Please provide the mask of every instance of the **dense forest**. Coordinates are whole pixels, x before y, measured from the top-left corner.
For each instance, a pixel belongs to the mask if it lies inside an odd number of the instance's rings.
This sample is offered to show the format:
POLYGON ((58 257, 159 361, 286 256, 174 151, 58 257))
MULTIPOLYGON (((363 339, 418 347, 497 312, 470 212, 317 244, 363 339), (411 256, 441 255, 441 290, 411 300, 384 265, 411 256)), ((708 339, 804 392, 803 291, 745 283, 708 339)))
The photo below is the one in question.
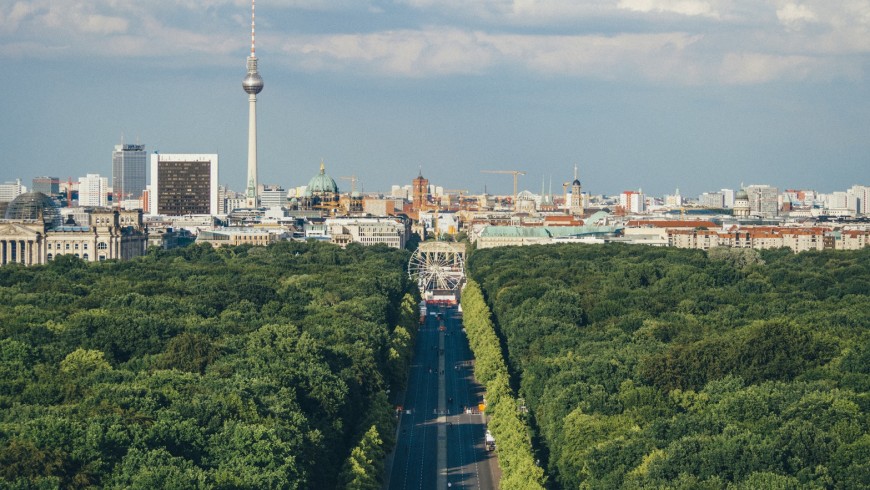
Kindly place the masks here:
POLYGON ((476 250, 469 259, 470 275, 481 285, 506 351, 513 382, 530 410, 536 448, 552 487, 563 488, 801 489, 870 489, 870 250, 793 253, 786 251, 718 250, 700 251, 617 245, 598 246, 550 245, 476 250))
POLYGON ((155 251, 135 261, 89 264, 64 255, 45 266, 28 268, 12 265, 0 268, 0 487, 5 488, 378 488, 385 451, 392 443, 395 427, 386 392, 401 388, 409 361, 416 321, 416 294, 403 271, 408 256, 406 251, 351 245, 345 251, 329 244, 284 242, 267 247, 213 248, 199 245, 169 252, 155 251))

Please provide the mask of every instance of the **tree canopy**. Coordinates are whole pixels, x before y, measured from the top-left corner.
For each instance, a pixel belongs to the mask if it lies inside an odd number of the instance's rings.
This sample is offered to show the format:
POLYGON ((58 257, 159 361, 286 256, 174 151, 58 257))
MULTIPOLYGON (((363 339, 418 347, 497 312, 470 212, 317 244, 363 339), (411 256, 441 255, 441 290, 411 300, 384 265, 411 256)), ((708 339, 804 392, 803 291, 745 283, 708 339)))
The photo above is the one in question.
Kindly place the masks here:
POLYGON ((382 247, 349 246, 345 251, 329 244, 284 242, 265 247, 212 248, 206 245, 152 253, 134 261, 90 264, 64 256, 44 266, 25 268, 15 265, 0 267, 0 488, 340 488, 373 488, 380 480, 383 455, 393 443, 394 423, 386 393, 404 383, 413 342, 416 294, 404 271, 408 253, 382 247))
POLYGON ((469 269, 491 308, 515 387, 528 404, 536 451, 545 464, 550 485, 561 488, 689 488, 730 489, 769 488, 867 488, 870 484, 870 367, 870 249, 857 251, 730 253, 615 245, 601 246, 561 245, 499 248, 475 251, 469 259, 469 269))

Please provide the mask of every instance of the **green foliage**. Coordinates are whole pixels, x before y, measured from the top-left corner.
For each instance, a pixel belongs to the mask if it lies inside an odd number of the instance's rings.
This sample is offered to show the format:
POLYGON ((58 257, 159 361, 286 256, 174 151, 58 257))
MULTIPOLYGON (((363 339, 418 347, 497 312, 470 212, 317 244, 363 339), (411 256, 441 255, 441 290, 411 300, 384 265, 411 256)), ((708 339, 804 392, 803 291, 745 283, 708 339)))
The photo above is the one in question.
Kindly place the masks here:
MULTIPOLYGON (((469 259, 470 274, 483 290, 471 289, 473 295, 488 298, 497 329, 480 348, 495 354, 504 343, 511 371, 518 376, 519 392, 526 400, 538 453, 545 455, 550 484, 558 488, 699 488, 722 489, 775 488, 865 488, 870 486, 870 415, 870 251, 793 253, 713 249, 707 252, 642 247, 563 245, 476 250, 469 259)), ((495 380, 502 365, 478 357, 482 376, 495 380)))
POLYGON ((529 429, 520 416, 516 399, 510 386, 509 374, 501 352, 488 307, 485 302, 480 288, 476 282, 469 281, 462 293, 463 323, 466 329, 470 345, 475 357, 475 376, 486 388, 487 412, 490 416, 488 426, 498 443, 499 465, 502 471, 501 487, 508 489, 543 489, 545 481, 542 468, 536 465, 532 450, 529 429))
POLYGON ((206 245, 170 251, 155 250, 137 261, 90 264, 64 257, 40 268, 0 267, 0 488, 336 488, 349 482, 338 471, 345 463, 365 467, 365 479, 356 488, 374 488, 381 480, 383 455, 394 442, 395 422, 386 393, 388 388, 400 388, 405 381, 416 331, 415 292, 403 269, 409 253, 380 247, 340 249, 328 244, 287 242, 265 247, 241 247, 216 250, 206 245))

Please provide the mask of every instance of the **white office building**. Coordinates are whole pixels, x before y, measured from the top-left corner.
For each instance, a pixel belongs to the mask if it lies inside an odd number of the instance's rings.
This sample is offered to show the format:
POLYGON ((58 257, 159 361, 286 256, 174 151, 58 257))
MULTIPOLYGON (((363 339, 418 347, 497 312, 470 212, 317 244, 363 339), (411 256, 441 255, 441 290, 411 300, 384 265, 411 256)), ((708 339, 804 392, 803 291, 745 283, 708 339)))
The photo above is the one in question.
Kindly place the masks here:
POLYGON ((0 202, 10 202, 20 195, 26 193, 27 191, 26 187, 21 185, 21 180, 17 178, 15 182, 7 182, 0 185, 0 202))
POLYGON ((109 185, 108 187, 108 177, 102 177, 98 174, 87 174, 87 177, 79 177, 78 190, 78 200, 79 206, 88 207, 104 207, 108 206, 108 202, 107 198, 109 185))

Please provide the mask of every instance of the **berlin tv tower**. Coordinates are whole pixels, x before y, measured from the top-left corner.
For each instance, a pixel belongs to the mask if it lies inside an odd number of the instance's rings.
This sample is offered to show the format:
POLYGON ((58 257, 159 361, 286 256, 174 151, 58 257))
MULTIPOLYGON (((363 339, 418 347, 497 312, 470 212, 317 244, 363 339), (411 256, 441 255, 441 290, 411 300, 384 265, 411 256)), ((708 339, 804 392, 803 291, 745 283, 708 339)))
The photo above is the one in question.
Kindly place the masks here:
POLYGON ((248 143, 248 165, 246 195, 246 207, 255 208, 259 206, 257 174, 257 140, 256 117, 256 106, 257 94, 261 92, 264 86, 263 81, 257 70, 257 58, 255 52, 255 0, 252 0, 251 45, 251 52, 247 60, 247 75, 243 81, 243 88, 249 95, 249 120, 248 143))

